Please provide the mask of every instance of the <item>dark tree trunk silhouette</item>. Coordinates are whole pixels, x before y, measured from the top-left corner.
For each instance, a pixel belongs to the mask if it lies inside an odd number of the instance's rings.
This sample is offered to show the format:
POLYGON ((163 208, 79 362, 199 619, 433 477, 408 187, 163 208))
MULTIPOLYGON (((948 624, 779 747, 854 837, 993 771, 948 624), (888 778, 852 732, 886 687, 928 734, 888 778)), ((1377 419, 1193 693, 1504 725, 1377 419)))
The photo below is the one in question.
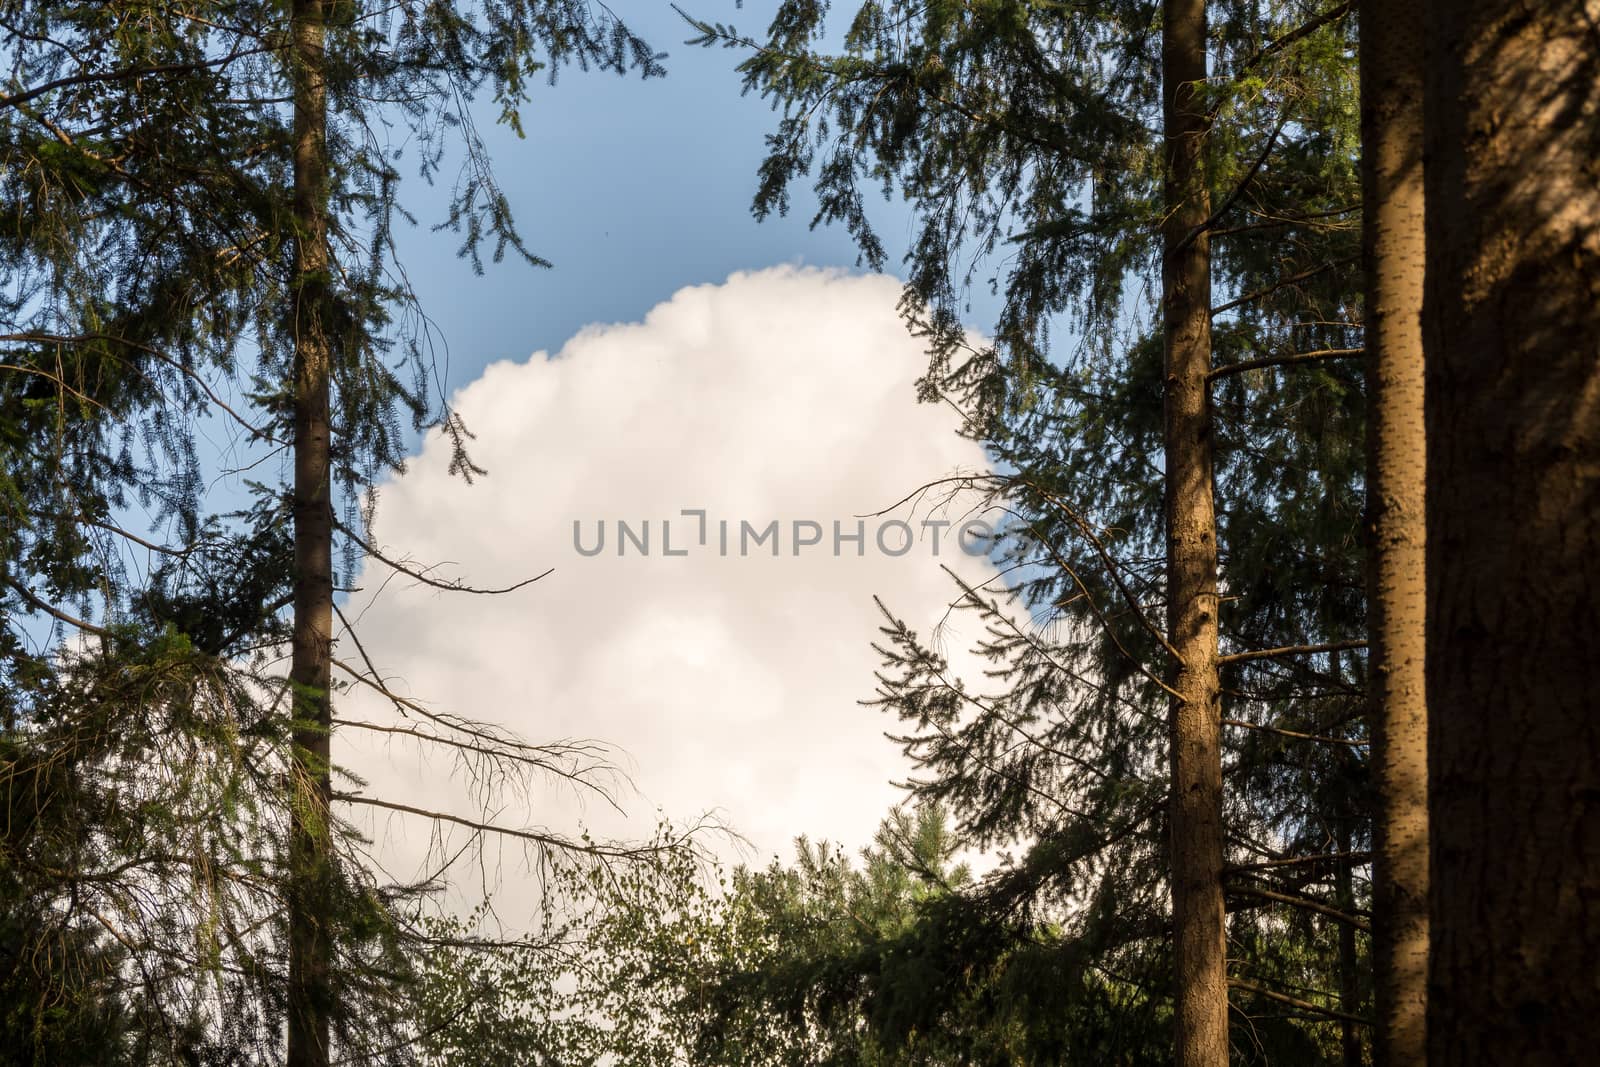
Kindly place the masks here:
POLYGON ((1168 598, 1167 625, 1175 660, 1169 673, 1171 742, 1170 859, 1175 936, 1176 1060, 1180 1067, 1226 1067, 1229 1058, 1225 912, 1222 878, 1223 842, 1216 526, 1213 493, 1213 441, 1207 379, 1211 369, 1209 197, 1204 156, 1208 119, 1199 90, 1206 76, 1206 14, 1204 0, 1165 0, 1162 35, 1167 218, 1164 223, 1163 307, 1168 598))
POLYGON ((290 1067, 325 1067, 329 1062, 332 944, 329 909, 333 861, 329 817, 330 697, 333 616, 330 388, 331 345, 325 323, 331 264, 328 237, 327 97, 324 76, 325 9, 322 0, 294 0, 289 64, 292 78, 295 253, 292 302, 294 328, 293 505, 295 575, 291 673, 294 701, 288 938, 289 946, 287 1061, 290 1067))
POLYGON ((1380 1067, 1424 1064, 1428 920, 1427 719, 1424 672, 1426 623, 1422 311, 1424 268, 1424 189, 1422 167, 1423 14, 1421 5, 1364 0, 1360 10, 1360 64, 1368 412, 1367 465, 1368 516, 1369 710, 1374 788, 1373 947, 1376 992, 1375 1061, 1380 1067))
POLYGON ((1593 1061, 1600 1046, 1600 553, 1600 39, 1600 0, 1569 0, 1540 4, 1455 0, 1430 6, 1426 109, 1427 274, 1424 338, 1426 343, 1428 683, 1432 894, 1427 1054, 1433 1067, 1469 1064, 1568 1065, 1593 1061))

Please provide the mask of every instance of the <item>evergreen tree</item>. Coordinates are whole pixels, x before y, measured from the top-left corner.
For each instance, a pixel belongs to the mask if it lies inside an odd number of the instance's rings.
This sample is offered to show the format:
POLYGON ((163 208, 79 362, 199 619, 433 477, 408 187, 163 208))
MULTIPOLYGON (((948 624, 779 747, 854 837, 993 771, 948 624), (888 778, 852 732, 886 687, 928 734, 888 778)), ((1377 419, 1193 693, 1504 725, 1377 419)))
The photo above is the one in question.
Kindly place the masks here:
MULTIPOLYGON (((1149 4, 863 4, 831 52, 821 3, 784 3, 764 40, 700 22, 701 41, 748 49, 746 84, 782 108, 755 203, 758 214, 788 207, 788 186, 814 171, 820 221, 844 221, 873 266, 887 258, 866 211, 868 182, 903 192, 922 222, 907 259, 906 314, 934 356, 923 394, 960 402, 1002 474, 963 481, 1014 516, 998 549, 1025 608, 1047 628, 1022 627, 983 590, 963 596, 993 626, 986 646, 1005 689, 973 694, 949 677, 945 663, 899 622, 890 624, 882 704, 905 717, 921 796, 949 803, 969 842, 1025 847, 1009 877, 1035 909, 1118 974, 1171 974, 1165 840, 1221 804, 1219 856, 1199 837, 1185 870, 1200 900, 1192 959, 1219 962, 1221 945, 1198 923, 1226 899, 1236 964, 1228 978, 1243 1012, 1288 1008, 1359 1022, 1360 1003, 1338 1004, 1338 989, 1360 998, 1360 938, 1312 938, 1324 954, 1314 976, 1266 950, 1261 932, 1326 921, 1366 931, 1352 869, 1366 861, 1362 711, 1360 507, 1362 410, 1354 80, 1348 3, 1306 20, 1298 6, 1208 4, 1211 71, 1196 93, 1194 203, 1172 204, 1162 121, 1161 35, 1178 31, 1149 4), (1182 628, 1216 659, 1217 709, 1196 692, 1183 699, 1195 782, 1205 786, 1206 730, 1226 728, 1213 788, 1182 825, 1164 818, 1174 635, 1182 628), (1169 611, 1167 500, 1200 509, 1215 482, 1218 639, 1205 637, 1193 598, 1169 611), (1195 257, 1209 239, 1212 306, 1184 306, 1191 340, 1168 336, 1144 297, 1161 289, 1160 266, 1195 257), (966 292, 1001 248, 1003 308, 988 348, 971 348, 960 326, 966 292), (1181 342, 1194 348, 1180 408, 1164 354, 1181 342), (1177 430, 1189 473, 1177 494, 1174 467, 1154 461, 1177 430), (1180 234, 1170 211, 1178 206, 1193 216, 1180 234)), ((1198 994, 1194 1054, 1216 1059, 1221 989, 1198 994)), ((1190 556, 1186 587, 1205 600, 1204 560, 1190 556)), ((1184 534, 1199 552, 1207 535, 1203 521, 1184 534)), ((1070 982, 1049 991, 1070 1000, 1070 982)))
POLYGON ((1425 616, 1425 455, 1421 318, 1424 262, 1422 143, 1423 17, 1419 6, 1362 4, 1361 67, 1365 287, 1364 298, 1368 380, 1368 613, 1370 632, 1370 712, 1374 788, 1373 911, 1376 998, 1374 1052, 1378 1064, 1426 1064, 1425 1035, 1428 881, 1427 840, 1427 711, 1424 674, 1425 616))
MULTIPOLYGON (((405 1000, 427 940, 417 888, 382 885, 359 837, 331 802, 396 807, 379 796, 331 791, 332 666, 393 699, 370 661, 351 668, 332 658, 337 588, 369 550, 370 487, 379 472, 399 467, 409 432, 436 425, 457 443, 456 471, 475 476, 459 420, 429 395, 428 338, 393 253, 393 221, 402 217, 400 156, 385 124, 403 126, 428 181, 455 145, 467 159, 445 219, 474 268, 508 253, 542 264, 521 242, 474 128, 470 101, 485 92, 514 129, 534 80, 569 65, 659 74, 658 56, 607 12, 568 0, 409 5, 222 0, 180 5, 154 0, 87 3, 0 2, 10 80, 0 98, 0 310, 4 536, 5 796, 18 805, 35 766, 72 766, 75 784, 4 857, 17 866, 16 892, 58 926, 23 925, 34 955, 53 938, 100 952, 122 985, 127 1055, 136 1060, 278 1061, 305 1063, 406 1059, 416 1026, 405 1000), (289 454, 294 484, 252 483, 250 502, 219 515, 204 491, 214 460, 196 446, 202 426, 229 425, 242 465, 270 471, 278 453, 289 454), (69 863, 39 862, 33 841, 74 839, 69 863), (287 681, 275 664, 286 645, 292 654, 287 681)), ((589 754, 522 742, 489 725, 408 704, 414 723, 391 731, 459 754, 487 785, 550 772, 581 776, 589 754)), ((659 850, 572 840, 486 821, 470 823, 475 834, 511 833, 558 864, 626 863, 659 850)))

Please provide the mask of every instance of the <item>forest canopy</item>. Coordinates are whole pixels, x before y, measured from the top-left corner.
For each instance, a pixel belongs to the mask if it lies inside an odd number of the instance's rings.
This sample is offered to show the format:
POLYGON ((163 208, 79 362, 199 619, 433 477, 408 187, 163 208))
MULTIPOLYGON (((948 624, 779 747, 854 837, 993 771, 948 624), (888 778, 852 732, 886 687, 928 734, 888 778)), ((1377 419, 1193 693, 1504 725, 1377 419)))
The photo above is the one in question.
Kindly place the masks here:
MULTIPOLYGON (((784 0, 725 11, 684 3, 663 43, 649 13, 574 0, 0 0, 0 566, 0 1062, 23 1064, 1278 1064, 1577 1064, 1600 1037, 1599 687, 1600 561, 1600 5, 1352 0, 784 0), (492 493, 481 428, 456 407, 445 336, 411 272, 411 232, 450 237, 450 289, 513 266, 533 292, 562 274, 617 291, 685 254, 554 264, 536 236, 580 212, 592 246, 640 224, 633 204, 540 196, 542 168, 659 174, 661 209, 750 150, 750 227, 778 233, 789 213, 845 239, 858 267, 899 277, 899 324, 921 352, 896 401, 939 406, 983 465, 896 487, 902 505, 943 509, 983 580, 947 566, 938 619, 873 587, 876 630, 846 634, 877 661, 854 714, 877 722, 907 769, 870 845, 858 852, 793 825, 794 855, 754 862, 721 816, 668 811, 641 834, 555 827, 549 795, 638 812, 619 738, 569 737, 551 678, 525 679, 539 731, 525 737, 504 709, 409 690, 354 597, 394 582, 443 598, 518 597, 519 610, 568 619, 545 562, 495 585, 392 548, 377 534, 384 496, 426 444, 473 493, 492 493), (715 68, 765 111, 759 133, 695 117, 708 148, 612 145, 605 75, 663 95, 683 70, 715 68), (357 736, 439 761, 472 808, 444 807, 423 784, 366 779, 335 742, 357 736), (421 873, 398 875, 374 818, 421 829, 421 873), (547 158, 555 121, 592 131, 583 152, 547 158)), ((880 381, 799 357, 781 379, 831 464, 888 465, 880 454, 831 455, 825 417, 880 381)), ((520 461, 556 479, 631 402, 618 384, 555 398, 594 425, 520 461)), ((652 661, 611 631, 571 623, 608 667, 572 684, 610 700, 609 673, 649 686, 652 661)), ((686 408, 739 407, 738 364, 684 364, 686 408)), ((822 736, 788 759, 815 792, 864 764, 822 736)), ((664 609, 655 656, 706 656, 737 687, 740 645, 688 642, 664 609)), ((771 470, 776 439, 738 443, 719 463, 771 470)), ((812 633, 792 632, 789 689, 804 694, 812 633)), ((437 656, 462 677, 479 668, 465 633, 437 656)), ((689 447, 640 435, 637 453, 689 447)), ((953 454, 913 437, 909 455, 953 454)))

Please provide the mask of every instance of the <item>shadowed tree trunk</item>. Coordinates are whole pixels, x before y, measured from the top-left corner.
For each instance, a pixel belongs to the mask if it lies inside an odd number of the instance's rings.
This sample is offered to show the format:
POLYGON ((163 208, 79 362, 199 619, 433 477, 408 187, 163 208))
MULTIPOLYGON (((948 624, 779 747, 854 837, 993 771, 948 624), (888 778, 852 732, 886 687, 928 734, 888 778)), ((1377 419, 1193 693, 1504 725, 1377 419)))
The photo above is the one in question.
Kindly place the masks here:
POLYGON ((1369 689, 1374 789, 1373 950, 1376 988, 1375 1061, 1381 1067, 1424 1064, 1428 921, 1427 717, 1424 671, 1426 633, 1422 310, 1424 269, 1424 192, 1422 168, 1423 15, 1421 5, 1363 0, 1360 10, 1360 62, 1368 415, 1367 426, 1369 689))
POLYGON ((1229 1058, 1225 915, 1222 879, 1223 852, 1216 526, 1213 493, 1213 441, 1207 377, 1211 369, 1209 199, 1204 156, 1208 119, 1198 91, 1206 76, 1206 16, 1204 0, 1165 0, 1162 34, 1167 217, 1164 223, 1163 303, 1166 495, 1169 639, 1177 658, 1169 673, 1171 742, 1170 857, 1175 936, 1176 1060, 1180 1067, 1226 1067, 1229 1058))
POLYGON ((325 1067, 329 1062, 330 971, 332 950, 329 909, 332 871, 329 774, 331 711, 329 702, 333 605, 330 452, 330 344, 324 318, 329 293, 327 103, 324 70, 325 14, 323 0, 294 0, 292 11, 291 71, 294 115, 294 191, 295 259, 292 297, 294 321, 293 506, 295 575, 291 673, 296 723, 293 735, 289 908, 289 949, 287 1061, 290 1067, 325 1067))
MULTIPOLYGON (((1335 846, 1342 857, 1338 862, 1335 875, 1337 907, 1348 914, 1355 913, 1358 906, 1355 898, 1353 880, 1353 839, 1352 828, 1356 818, 1347 798, 1341 800, 1341 808, 1336 821, 1335 846)), ((1360 1011, 1359 961, 1357 956, 1356 925, 1342 921, 1338 926, 1339 948, 1340 1008, 1350 1016, 1358 1015, 1360 1011)), ((1342 1063, 1347 1067, 1363 1067, 1365 1057, 1356 1019, 1352 1016, 1339 1019, 1342 1063)))
POLYGON ((1468 1064, 1568 1065, 1593 1061, 1600 1044, 1600 549, 1600 39, 1600 0, 1559 0, 1545 4, 1435 0, 1429 7, 1426 95, 1427 215, 1426 342, 1428 683, 1432 882, 1428 1052, 1433 1067, 1468 1064))

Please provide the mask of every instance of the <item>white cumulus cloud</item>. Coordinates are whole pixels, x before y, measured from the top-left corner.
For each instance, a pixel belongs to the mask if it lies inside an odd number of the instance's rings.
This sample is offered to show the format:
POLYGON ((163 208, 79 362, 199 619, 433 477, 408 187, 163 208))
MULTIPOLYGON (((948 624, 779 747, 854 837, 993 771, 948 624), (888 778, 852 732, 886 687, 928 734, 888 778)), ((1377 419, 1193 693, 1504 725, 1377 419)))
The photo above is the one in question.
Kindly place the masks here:
MULTIPOLYGON (((885 733, 898 725, 889 715, 857 704, 874 693, 879 598, 925 634, 940 623, 956 590, 941 564, 977 583, 996 577, 990 561, 961 552, 946 528, 935 555, 928 509, 897 511, 918 537, 910 551, 892 557, 878 547, 879 512, 931 480, 988 466, 981 449, 957 435, 954 412, 915 401, 913 386, 926 358, 895 312, 900 285, 890 278, 783 266, 681 290, 636 323, 588 327, 555 354, 493 364, 454 399, 473 434, 472 456, 489 474, 472 486, 448 474, 449 444, 435 433, 406 473, 383 487, 375 534, 380 547, 481 587, 503 585, 553 567, 553 574, 514 594, 492 597, 438 591, 369 564, 346 614, 393 687, 436 708, 497 722, 535 741, 564 737, 600 738, 623 749, 638 792, 623 794, 637 832, 661 813, 680 820, 714 809, 764 854, 787 853, 790 839, 801 832, 859 847, 899 794, 890 784, 909 768, 885 733), (777 520, 780 555, 766 542, 740 555, 741 522, 761 531, 777 520), (650 535, 649 554, 618 550, 618 519, 650 535), (795 521, 818 524, 822 543, 795 547, 795 521), (587 557, 574 548, 574 522, 590 550, 604 521, 605 550, 587 557), (860 521, 866 543, 834 542, 834 525, 852 535, 860 521), (723 521, 728 523, 728 555, 719 550, 723 521), (663 554, 666 521, 675 553, 663 554)), ((471 816, 475 810, 448 756, 366 731, 342 730, 336 757, 368 778, 372 794, 471 816)), ((537 793, 532 813, 507 808, 501 819, 570 829, 580 819, 612 831, 622 826, 601 804, 580 809, 569 793, 537 793)), ((419 819, 365 815, 403 877, 429 838, 419 819)), ((388 722, 395 716, 368 692, 343 696, 339 715, 388 722)), ((955 630, 944 639, 959 654, 973 635, 955 630)), ((905 531, 885 528, 884 545, 899 551, 905 531)))

